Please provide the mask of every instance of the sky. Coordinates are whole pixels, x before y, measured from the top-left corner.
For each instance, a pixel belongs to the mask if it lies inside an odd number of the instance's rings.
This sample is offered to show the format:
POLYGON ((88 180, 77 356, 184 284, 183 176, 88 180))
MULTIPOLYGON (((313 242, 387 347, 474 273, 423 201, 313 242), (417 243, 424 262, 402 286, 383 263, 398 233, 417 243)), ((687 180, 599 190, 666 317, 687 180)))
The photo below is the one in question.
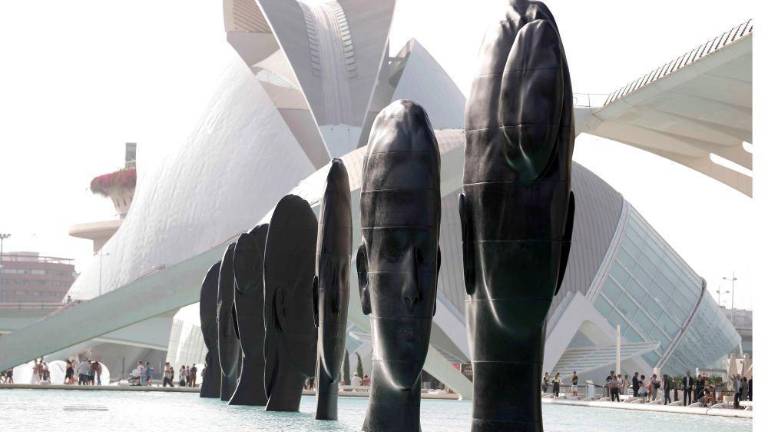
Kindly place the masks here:
MULTIPOLYGON (((116 218, 112 202, 89 192, 90 179, 122 167, 124 142, 138 142, 139 176, 165 153, 182 150, 186 138, 203 114, 206 104, 217 86, 227 49, 222 16, 222 0, 143 0, 121 1, 73 0, 65 1, 40 0, 33 2, 0 2, 0 231, 13 234, 5 243, 5 251, 38 251, 42 254, 74 258, 79 266, 92 259, 91 242, 67 236, 71 224, 116 218)), ((731 288, 721 277, 737 274, 735 306, 751 308, 753 290, 759 289, 758 271, 751 265, 758 251, 754 237, 756 219, 753 199, 675 163, 615 142, 582 134, 577 140, 574 159, 599 175, 621 193, 698 273, 707 279, 710 290, 731 288)), ((754 1, 734 0, 727 2, 678 0, 630 2, 599 0, 547 0, 557 20, 569 62, 574 93, 606 94, 754 15, 754 1)), ((392 27, 391 46, 394 53, 413 36, 423 44, 466 94, 473 78, 476 53, 486 28, 503 13, 504 1, 400 0, 392 27)))

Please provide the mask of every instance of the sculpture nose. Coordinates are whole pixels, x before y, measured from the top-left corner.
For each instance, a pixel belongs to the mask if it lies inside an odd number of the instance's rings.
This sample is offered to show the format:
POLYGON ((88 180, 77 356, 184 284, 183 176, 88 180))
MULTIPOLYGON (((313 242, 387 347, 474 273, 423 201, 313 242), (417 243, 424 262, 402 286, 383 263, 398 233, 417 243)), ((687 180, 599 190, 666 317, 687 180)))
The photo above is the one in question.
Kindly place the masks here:
POLYGON ((419 292, 418 287, 415 280, 412 279, 406 282, 402 292, 402 298, 408 310, 409 311, 413 311, 414 306, 420 301, 420 296, 419 292))

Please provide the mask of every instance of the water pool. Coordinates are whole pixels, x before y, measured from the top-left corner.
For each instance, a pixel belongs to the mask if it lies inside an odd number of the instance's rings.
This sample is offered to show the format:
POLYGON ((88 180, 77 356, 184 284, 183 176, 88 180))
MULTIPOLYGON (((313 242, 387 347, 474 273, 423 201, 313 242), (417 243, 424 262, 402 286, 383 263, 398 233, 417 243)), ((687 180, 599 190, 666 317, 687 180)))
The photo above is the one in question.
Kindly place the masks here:
MULTIPOLYGON (((337 422, 315 421, 313 417, 315 398, 311 396, 302 398, 300 413, 272 413, 256 407, 230 407, 216 400, 202 399, 192 393, 72 391, 68 390, 0 390, 0 432, 46 432, 50 431, 73 432, 214 432, 307 431, 346 432, 359 431, 364 417, 367 404, 367 398, 339 398, 340 418, 337 422)), ((634 432, 677 432, 695 427, 696 432, 746 432, 752 430, 752 420, 728 418, 555 405, 543 405, 545 432, 614 432, 618 430, 630 430, 634 432)), ((461 401, 423 400, 422 405, 422 431, 465 432, 469 430, 471 402, 461 401)))

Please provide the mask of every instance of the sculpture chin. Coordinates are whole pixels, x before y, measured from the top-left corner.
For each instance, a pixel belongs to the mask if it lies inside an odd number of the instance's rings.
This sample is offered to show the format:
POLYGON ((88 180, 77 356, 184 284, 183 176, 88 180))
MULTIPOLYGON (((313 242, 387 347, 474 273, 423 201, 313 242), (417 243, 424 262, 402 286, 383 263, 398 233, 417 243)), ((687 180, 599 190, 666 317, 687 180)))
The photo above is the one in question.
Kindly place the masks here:
POLYGON ((388 319, 376 319, 372 319, 373 330, 380 344, 374 353, 374 362, 378 363, 385 378, 393 388, 404 391, 412 389, 420 377, 427 353, 431 327, 431 320, 414 318, 388 319))

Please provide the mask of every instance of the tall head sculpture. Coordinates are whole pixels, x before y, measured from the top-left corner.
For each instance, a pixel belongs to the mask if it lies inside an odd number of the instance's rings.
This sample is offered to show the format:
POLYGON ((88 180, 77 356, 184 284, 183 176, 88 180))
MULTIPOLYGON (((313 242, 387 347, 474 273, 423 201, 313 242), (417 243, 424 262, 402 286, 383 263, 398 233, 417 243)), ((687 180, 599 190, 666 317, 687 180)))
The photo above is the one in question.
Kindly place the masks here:
POLYGON ((267 223, 256 227, 248 233, 243 233, 236 242, 233 261, 235 282, 234 301, 240 345, 243 354, 242 367, 236 388, 229 402, 232 405, 243 405, 264 406, 267 401, 264 386, 264 293, 263 272, 264 252, 268 228, 267 223))
POLYGON ((396 101, 384 109, 375 119, 364 164, 361 194, 361 223, 363 242, 358 251, 356 260, 363 312, 371 317, 373 353, 372 384, 368 409, 363 429, 367 431, 419 431, 421 373, 428 349, 432 318, 435 312, 437 283, 440 258, 438 244, 441 209, 439 148, 426 112, 418 105, 410 101, 396 101))
POLYGON ((563 278, 569 252, 575 202, 570 182, 574 135, 571 85, 565 54, 553 16, 543 3, 524 0, 512 0, 505 15, 486 35, 480 53, 480 69, 467 102, 465 123, 466 135, 464 190, 460 200, 466 290, 470 297, 467 301, 467 319, 474 377, 473 431, 542 430, 539 385, 542 369, 546 314, 563 278))
POLYGON ((337 409, 338 389, 341 378, 341 370, 345 351, 349 294, 349 269, 351 260, 352 240, 352 224, 350 186, 347 171, 341 159, 333 159, 327 178, 327 182, 320 213, 315 263, 315 303, 318 328, 317 399, 316 419, 337 420, 337 409))
POLYGON ((231 243, 223 255, 219 272, 217 306, 218 346, 219 361, 221 368, 221 387, 220 400, 229 401, 236 387, 242 363, 242 353, 238 336, 236 313, 234 306, 234 295, 235 289, 233 257, 234 258, 235 243, 231 243))
POLYGON ((220 398, 221 372, 218 353, 217 303, 219 270, 221 262, 217 262, 208 270, 201 286, 200 299, 200 320, 204 343, 206 347, 207 351, 205 358, 205 368, 203 372, 203 378, 200 391, 200 397, 211 398, 220 398))
POLYGON ((266 331, 265 346, 265 388, 268 400, 266 409, 270 411, 298 411, 302 389, 306 379, 314 374, 317 351, 317 329, 314 322, 313 280, 314 276, 314 256, 317 233, 317 221, 308 203, 297 195, 287 195, 278 203, 272 216, 267 236, 264 260, 264 282, 265 296, 264 315, 266 331))

